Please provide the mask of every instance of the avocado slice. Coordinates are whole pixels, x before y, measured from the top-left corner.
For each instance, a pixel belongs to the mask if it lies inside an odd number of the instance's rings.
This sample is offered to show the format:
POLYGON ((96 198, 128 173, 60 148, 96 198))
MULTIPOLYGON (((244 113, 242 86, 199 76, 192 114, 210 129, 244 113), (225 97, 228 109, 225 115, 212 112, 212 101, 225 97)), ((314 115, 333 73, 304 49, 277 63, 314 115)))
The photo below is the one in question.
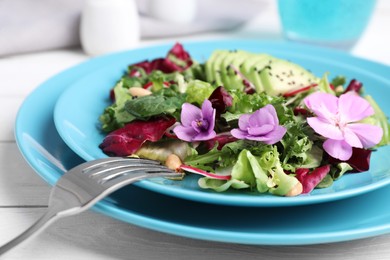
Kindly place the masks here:
POLYGON ((207 79, 209 83, 210 81, 213 85, 218 86, 222 85, 221 72, 220 70, 222 62, 229 53, 229 51, 227 50, 218 50, 213 53, 211 57, 207 63, 209 63, 208 67, 206 67, 207 79))
POLYGON ((238 51, 231 51, 231 53, 230 54, 226 56, 221 65, 221 70, 220 68, 223 85, 228 89, 236 89, 243 90, 245 86, 243 82, 243 77, 237 73, 237 70, 240 71, 239 67, 248 57, 253 55, 245 51, 239 51, 241 50, 238 51))
POLYGON ((257 92, 259 93, 264 91, 263 83, 262 82, 260 76, 261 71, 272 62, 275 58, 267 54, 253 54, 251 58, 247 59, 242 65, 240 69, 241 73, 255 86, 257 92))
POLYGON ((271 62, 271 64, 262 70, 260 74, 261 82, 263 86, 265 91, 270 95, 277 95, 282 94, 305 87, 318 82, 319 80, 316 76, 302 67, 286 60, 276 59, 271 62))
POLYGON ((245 88, 244 79, 246 79, 254 85, 258 93, 265 91, 270 95, 279 95, 304 87, 308 86, 319 81, 317 77, 302 67, 286 60, 279 59, 267 54, 260 53, 256 54, 243 51, 216 50, 212 54, 205 65, 206 78, 208 82, 211 82, 214 86, 218 86, 222 85, 228 89, 237 89, 242 90, 245 88), (236 70, 240 70, 238 74, 236 70))
POLYGON ((226 51, 224 50, 217 50, 213 52, 205 64, 205 68, 206 78, 208 82, 212 82, 215 81, 215 67, 214 65, 216 60, 217 60, 222 56, 224 55, 226 51))

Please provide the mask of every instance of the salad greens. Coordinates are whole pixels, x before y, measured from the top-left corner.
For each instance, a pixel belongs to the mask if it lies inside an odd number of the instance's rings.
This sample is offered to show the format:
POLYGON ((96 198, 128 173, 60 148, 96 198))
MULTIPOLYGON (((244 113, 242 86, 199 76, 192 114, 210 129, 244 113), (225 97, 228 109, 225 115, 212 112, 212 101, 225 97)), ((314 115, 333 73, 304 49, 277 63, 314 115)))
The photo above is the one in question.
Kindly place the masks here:
POLYGON ((112 104, 105 109, 100 117, 101 128, 107 135, 100 147, 106 154, 120 156, 137 156, 158 160, 164 163, 171 154, 177 155, 181 162, 172 169, 204 175, 198 182, 200 187, 221 192, 231 189, 244 189, 259 193, 269 193, 280 196, 294 196, 304 193, 309 193, 315 188, 327 188, 345 174, 368 170, 371 153, 375 148, 390 144, 390 125, 386 116, 371 96, 362 96, 363 84, 355 79, 348 82, 344 76, 337 76, 330 81, 326 73, 320 78, 298 65, 266 54, 255 54, 244 51, 216 50, 204 64, 195 62, 181 44, 175 44, 165 57, 130 65, 127 71, 110 92, 112 104))

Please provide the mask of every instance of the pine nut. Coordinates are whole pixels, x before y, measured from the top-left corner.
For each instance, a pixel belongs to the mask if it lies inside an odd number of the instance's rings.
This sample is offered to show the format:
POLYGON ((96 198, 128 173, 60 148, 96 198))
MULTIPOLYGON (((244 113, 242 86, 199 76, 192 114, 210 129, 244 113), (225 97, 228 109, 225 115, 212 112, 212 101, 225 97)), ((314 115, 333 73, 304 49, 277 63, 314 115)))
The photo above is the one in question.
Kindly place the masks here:
POLYGON ((139 87, 131 87, 133 88, 129 88, 129 93, 134 97, 140 97, 150 95, 152 94, 152 92, 146 89, 139 87))
POLYGON ((175 154, 170 154, 167 158, 165 162, 165 164, 168 168, 176 171, 177 172, 181 172, 180 166, 182 165, 182 162, 180 158, 175 154))
POLYGON ((299 181, 285 196, 289 197, 296 196, 302 193, 303 189, 303 187, 301 183, 299 181))

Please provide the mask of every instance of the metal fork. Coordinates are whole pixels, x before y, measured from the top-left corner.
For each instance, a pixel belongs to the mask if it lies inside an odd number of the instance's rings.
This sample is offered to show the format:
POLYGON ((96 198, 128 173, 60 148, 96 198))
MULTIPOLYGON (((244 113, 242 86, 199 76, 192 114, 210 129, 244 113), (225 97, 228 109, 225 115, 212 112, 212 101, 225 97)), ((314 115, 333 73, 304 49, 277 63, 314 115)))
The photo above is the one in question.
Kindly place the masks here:
POLYGON ((11 241, 0 247, 0 256, 6 252, 45 228, 58 219, 64 217, 77 214, 86 210, 111 193, 122 187, 142 179, 158 177, 181 177, 182 173, 176 172, 167 168, 156 161, 144 159, 132 158, 112 157, 87 162, 79 165, 66 172, 58 181, 52 189, 50 194, 48 208, 45 214, 29 228, 11 241))

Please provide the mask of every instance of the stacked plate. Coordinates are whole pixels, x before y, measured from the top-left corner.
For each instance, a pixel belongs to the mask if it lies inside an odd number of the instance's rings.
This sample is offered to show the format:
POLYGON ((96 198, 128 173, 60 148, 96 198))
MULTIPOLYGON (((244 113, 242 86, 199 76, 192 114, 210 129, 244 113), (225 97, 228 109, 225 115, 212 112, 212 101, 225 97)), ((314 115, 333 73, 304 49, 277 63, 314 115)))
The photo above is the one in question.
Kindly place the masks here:
MULTIPOLYGON (((182 181, 173 181, 162 179, 145 180, 121 189, 97 204, 93 209, 104 214, 140 226, 164 232, 193 238, 236 243, 266 245, 292 245, 335 242, 362 238, 386 233, 390 231, 390 208, 388 204, 390 176, 390 148, 384 147, 373 153, 370 172, 346 175, 329 188, 315 190, 310 194, 290 198, 239 192, 217 193, 200 189, 197 184, 197 176, 188 176, 182 181)), ((128 64, 148 59, 164 56, 171 45, 144 48, 96 58, 58 74, 41 85, 26 99, 19 112, 16 123, 16 136, 19 147, 25 158, 42 178, 53 185, 64 172, 85 160, 90 160, 106 156, 98 147, 104 137, 98 129, 98 117, 109 103, 108 94, 110 89, 125 71, 128 64)), ((230 40, 192 43, 188 43, 184 46, 196 60, 203 62, 215 49, 240 49, 256 52, 262 52, 293 61, 319 75, 329 71, 331 76, 344 75, 348 78, 356 78, 365 83, 365 91, 374 97, 386 114, 390 116, 390 105, 387 100, 390 95, 389 67, 353 57, 345 53, 303 45, 281 42, 266 42, 230 40)))

